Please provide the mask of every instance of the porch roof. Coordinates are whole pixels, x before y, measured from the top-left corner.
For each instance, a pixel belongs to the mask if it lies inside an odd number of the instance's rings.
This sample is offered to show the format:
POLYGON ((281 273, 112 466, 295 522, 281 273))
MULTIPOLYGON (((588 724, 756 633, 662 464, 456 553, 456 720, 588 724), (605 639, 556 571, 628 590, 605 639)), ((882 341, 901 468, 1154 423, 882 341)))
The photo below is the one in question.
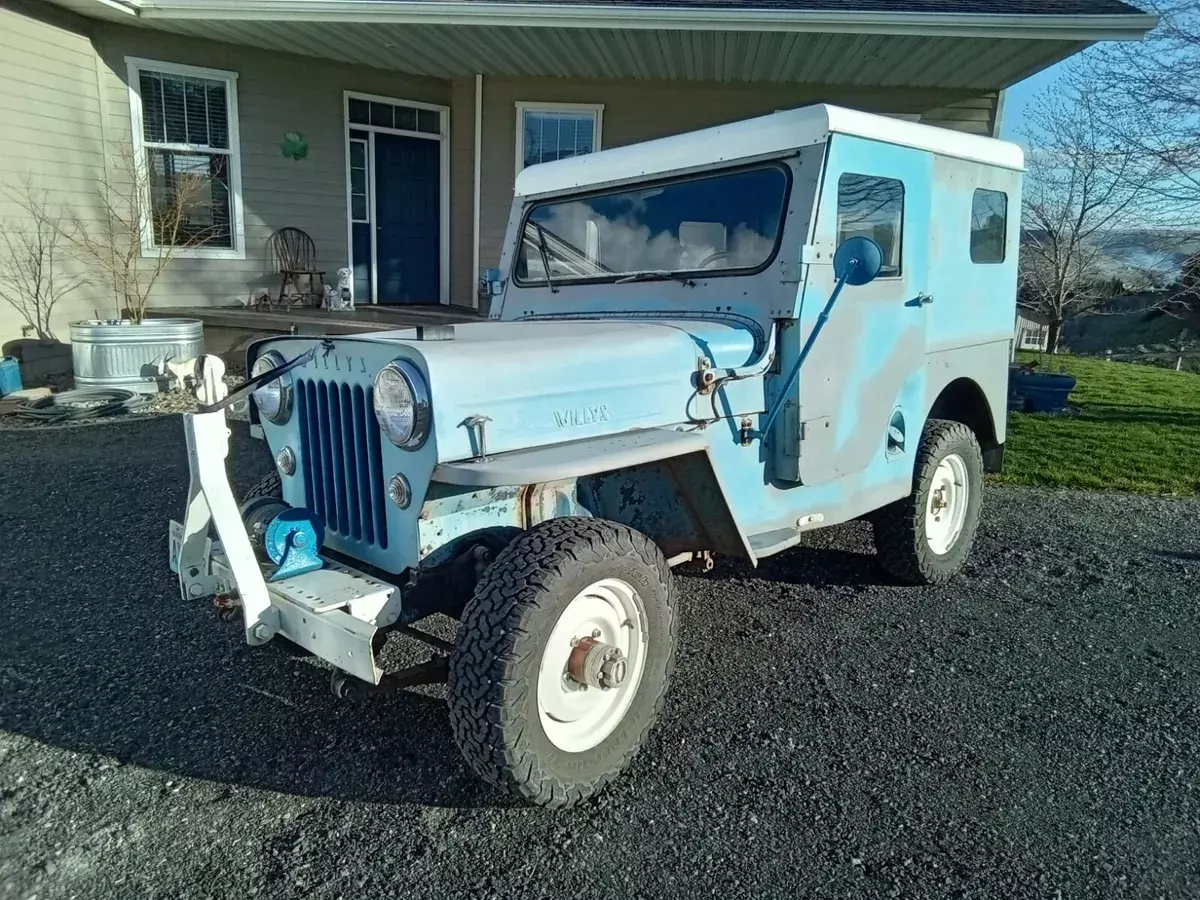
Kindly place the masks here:
POLYGON ((953 88, 990 91, 1005 87, 1097 41, 1140 39, 1157 21, 1120 0, 556 0, 549 2, 503 2, 499 0, 55 0, 87 15, 176 33, 443 78, 471 75, 801 83, 885 87, 953 88))

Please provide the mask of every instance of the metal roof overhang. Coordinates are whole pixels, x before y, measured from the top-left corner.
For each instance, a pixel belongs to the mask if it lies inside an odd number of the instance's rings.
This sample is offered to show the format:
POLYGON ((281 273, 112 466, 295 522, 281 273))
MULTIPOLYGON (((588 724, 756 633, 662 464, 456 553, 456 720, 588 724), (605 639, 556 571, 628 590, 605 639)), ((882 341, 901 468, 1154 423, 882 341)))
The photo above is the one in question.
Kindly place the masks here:
POLYGON ((802 83, 878 87, 945 88, 990 91, 1006 87, 1099 40, 1141 39, 1157 20, 1149 15, 1004 15, 795 11, 716 8, 493 2, 486 0, 160 0, 57 0, 62 5, 95 16, 170 32, 442 78, 472 75, 802 83))

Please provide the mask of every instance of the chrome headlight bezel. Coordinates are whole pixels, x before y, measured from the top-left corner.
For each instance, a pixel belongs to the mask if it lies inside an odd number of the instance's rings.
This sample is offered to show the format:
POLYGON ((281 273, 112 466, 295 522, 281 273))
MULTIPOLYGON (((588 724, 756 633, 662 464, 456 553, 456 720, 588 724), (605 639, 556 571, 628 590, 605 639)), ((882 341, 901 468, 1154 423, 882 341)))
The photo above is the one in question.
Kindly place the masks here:
MULTIPOLYGON (((290 417, 293 405, 293 382, 290 372, 284 374, 254 390, 252 394, 260 415, 275 424, 285 424, 290 417), (260 392, 271 388, 277 384, 280 395, 279 406, 274 416, 263 410, 259 397, 260 392)), ((249 374, 251 378, 259 374, 285 364, 286 360, 278 350, 267 350, 254 361, 249 374)))
POLYGON ((422 446, 429 435, 432 419, 432 410, 427 381, 419 369, 408 360, 397 358, 381 369, 373 381, 372 406, 379 428, 393 445, 406 450, 416 450, 422 446), (379 380, 397 375, 404 383, 412 400, 412 428, 408 434, 393 434, 381 414, 379 380))

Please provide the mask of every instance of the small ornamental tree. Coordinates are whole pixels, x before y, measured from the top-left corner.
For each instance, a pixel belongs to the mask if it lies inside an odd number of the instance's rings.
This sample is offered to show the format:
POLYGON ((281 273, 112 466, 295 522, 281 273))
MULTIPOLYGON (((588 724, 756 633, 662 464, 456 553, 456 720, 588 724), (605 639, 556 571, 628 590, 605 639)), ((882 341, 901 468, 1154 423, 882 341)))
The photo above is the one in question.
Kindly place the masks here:
POLYGON ((19 190, 0 187, 0 193, 16 207, 17 215, 0 223, 0 298, 20 314, 26 323, 25 329, 44 341, 55 340, 51 320, 56 305, 82 284, 82 277, 63 271, 71 246, 72 231, 61 212, 51 206, 47 192, 36 189, 27 181, 19 190))
POLYGON ((120 313, 136 324, 144 319, 155 284, 179 251, 203 246, 229 225, 215 221, 213 198, 214 182, 207 170, 182 167, 177 158, 149 152, 144 160, 136 158, 130 148, 124 146, 111 155, 111 166, 98 181, 96 215, 75 214, 71 221, 71 242, 75 253, 112 292, 120 313))

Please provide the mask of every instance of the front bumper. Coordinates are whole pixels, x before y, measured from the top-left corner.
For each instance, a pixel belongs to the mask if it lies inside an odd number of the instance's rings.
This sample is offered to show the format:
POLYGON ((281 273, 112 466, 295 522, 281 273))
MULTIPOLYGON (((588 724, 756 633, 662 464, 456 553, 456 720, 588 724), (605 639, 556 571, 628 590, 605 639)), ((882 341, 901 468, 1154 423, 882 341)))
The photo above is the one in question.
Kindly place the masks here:
POLYGON ((239 598, 247 642, 253 645, 265 643, 278 633, 342 670, 372 684, 378 684, 382 674, 375 660, 375 640, 378 629, 394 624, 400 616, 400 588, 325 558, 325 568, 277 581, 266 581, 270 568, 257 558, 232 493, 225 466, 228 449, 228 432, 222 412, 183 415, 191 472, 187 513, 183 522, 169 522, 170 567, 178 575, 184 600, 235 594, 239 598), (210 523, 218 539, 209 538, 210 523))

